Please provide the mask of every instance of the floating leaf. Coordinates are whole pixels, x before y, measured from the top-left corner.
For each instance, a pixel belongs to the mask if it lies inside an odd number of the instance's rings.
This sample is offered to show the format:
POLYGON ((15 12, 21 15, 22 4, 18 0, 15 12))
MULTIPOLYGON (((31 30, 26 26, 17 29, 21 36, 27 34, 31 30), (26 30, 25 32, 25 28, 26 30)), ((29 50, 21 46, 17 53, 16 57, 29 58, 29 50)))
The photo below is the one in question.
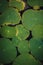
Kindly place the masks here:
POLYGON ((34 59, 34 57, 29 54, 21 54, 23 55, 19 55, 15 60, 13 64, 14 65, 40 65, 42 64, 38 62, 40 61, 34 59))
POLYGON ((43 39, 39 39, 38 37, 38 39, 34 38, 32 39, 31 39, 29 43, 30 43, 30 47, 32 55, 36 57, 37 59, 42 60, 43 60, 43 39))
POLYGON ((22 18, 23 25, 26 26, 24 27, 28 29, 26 30, 32 30, 32 27, 33 29, 35 25, 39 24, 43 24, 43 10, 38 11, 36 10, 28 10, 24 12, 22 18))
POLYGON ((9 6, 17 8, 19 11, 24 10, 25 4, 23 1, 17 0, 10 0, 9 2, 9 6))
POLYGON ((24 40, 25 39, 29 36, 29 32, 25 29, 23 25, 17 25, 16 28, 16 35, 20 40, 24 40))
POLYGON ((20 41, 15 35, 13 39, 12 37, 12 43, 15 47, 19 47, 18 46, 20 42, 20 41))
POLYGON ((43 38, 43 25, 35 25, 33 29, 32 28, 32 33, 34 38, 43 38))
POLYGON ((29 42, 27 40, 23 40, 19 42, 18 47, 18 51, 22 54, 28 53, 29 51, 29 42))
POLYGON ((20 15, 16 9, 12 8, 8 8, 2 15, 0 18, 0 25, 6 25, 4 24, 8 25, 10 24, 14 25, 19 23, 21 18, 20 15))
POLYGON ((43 0, 27 0, 27 3, 31 6, 43 6, 43 0))
POLYGON ((15 27, 3 26, 5 27, 1 27, 0 30, 0 34, 4 37, 8 38, 12 38, 16 35, 16 31, 15 27))
POLYGON ((5 63, 9 63, 15 59, 16 57, 17 51, 16 53, 16 48, 14 47, 9 39, 1 38, 0 39, 0 63, 7 64, 5 63))

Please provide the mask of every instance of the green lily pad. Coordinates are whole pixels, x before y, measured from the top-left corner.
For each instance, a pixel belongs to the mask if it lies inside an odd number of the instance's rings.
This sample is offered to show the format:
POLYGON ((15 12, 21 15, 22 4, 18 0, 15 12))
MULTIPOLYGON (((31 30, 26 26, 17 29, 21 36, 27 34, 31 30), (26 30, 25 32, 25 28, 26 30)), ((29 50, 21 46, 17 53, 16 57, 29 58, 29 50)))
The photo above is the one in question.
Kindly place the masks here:
POLYGON ((43 38, 43 25, 35 25, 33 29, 32 30, 33 37, 38 38, 43 38))
POLYGON ((20 40, 24 40, 25 39, 29 36, 29 32, 25 29, 23 25, 17 25, 16 28, 16 35, 20 40))
POLYGON ((40 6, 43 6, 43 0, 27 0, 27 2, 31 7, 32 5, 33 9, 37 9, 35 10, 40 9, 40 6))
POLYGON ((29 43, 30 43, 30 47, 32 55, 36 57, 37 59, 42 60, 43 60, 43 39, 36 38, 38 39, 34 38, 32 39, 31 39, 29 43))
POLYGON ((16 47, 18 47, 20 41, 15 35, 13 39, 12 37, 12 44, 16 47))
POLYGON ((14 25, 19 23, 21 18, 20 15, 20 13, 18 13, 17 9, 12 8, 8 8, 2 15, 0 18, 0 25, 6 25, 4 24, 9 25, 10 24, 14 25))
POLYGON ((14 65, 41 65, 41 63, 37 60, 33 59, 35 58, 29 54, 23 54, 19 56, 15 59, 15 60, 13 64, 14 65))
POLYGON ((14 47, 9 39, 1 38, 0 39, 0 63, 7 64, 5 63, 9 63, 15 59, 16 57, 17 51, 16 53, 16 48, 14 47))
POLYGON ((8 4, 7 0, 0 0, 0 12, 2 13, 8 8, 8 4))
POLYGON ((24 54, 29 52, 29 42, 26 40, 22 40, 24 41, 20 41, 18 47, 18 51, 22 54, 24 54))
POLYGON ((23 1, 17 0, 13 0, 9 1, 9 6, 17 8, 19 11, 24 10, 25 6, 25 3, 23 1))
POLYGON ((43 24, 43 17, 42 19, 43 15, 43 10, 38 11, 36 10, 28 10, 24 12, 22 18, 22 22, 26 29, 28 30, 32 30, 32 27, 33 29, 35 25, 39 24, 43 24))
POLYGON ((43 0, 27 0, 27 3, 31 6, 43 6, 43 0))
POLYGON ((4 26, 0 28, 0 34, 4 37, 8 38, 12 38, 16 35, 16 31, 15 27, 4 26))

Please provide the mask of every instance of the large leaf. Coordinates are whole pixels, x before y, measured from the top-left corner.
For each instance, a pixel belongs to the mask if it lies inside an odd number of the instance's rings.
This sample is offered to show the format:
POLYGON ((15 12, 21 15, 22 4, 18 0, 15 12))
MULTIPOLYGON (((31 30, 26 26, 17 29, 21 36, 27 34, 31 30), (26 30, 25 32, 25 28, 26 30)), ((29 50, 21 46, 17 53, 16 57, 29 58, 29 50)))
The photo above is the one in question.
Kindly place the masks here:
POLYGON ((35 25, 32 30, 32 34, 34 38, 43 38, 43 25, 35 25))
POLYGON ((0 20, 0 25, 4 25, 7 24, 5 25, 12 24, 14 25, 19 23, 21 18, 20 15, 16 9, 12 8, 9 8, 1 15, 0 20))
POLYGON ((24 40, 25 39, 29 36, 29 32, 25 29, 23 25, 17 25, 16 28, 16 35, 20 40, 24 40))
POLYGON ((24 10, 25 4, 23 1, 17 0, 10 0, 9 2, 9 6, 17 8, 19 11, 24 10))
POLYGON ((16 35, 16 31, 15 27, 3 26, 5 27, 1 27, 0 30, 0 34, 4 37, 8 38, 12 38, 16 35))
POLYGON ((27 3, 31 6, 43 6, 43 0, 27 0, 27 3))
POLYGON ((18 46, 20 42, 20 41, 15 35, 12 39, 12 45, 13 43, 14 47, 18 47, 18 46))
POLYGON ((29 43, 30 43, 30 48, 32 55, 38 59, 43 61, 43 39, 39 38, 38 39, 34 38, 32 39, 31 39, 29 43))
POLYGON ((30 51, 29 48, 29 42, 27 40, 23 40, 19 42, 18 46, 18 50, 21 54, 25 54, 29 52, 30 51))
POLYGON ((27 27, 27 30, 32 30, 32 27, 33 29, 35 25, 39 24, 43 24, 43 10, 38 11, 36 10, 28 10, 24 12, 22 18, 22 22, 26 29, 27 27))
POLYGON ((14 47, 9 39, 1 38, 0 39, 0 63, 7 64, 5 63, 9 63, 15 59, 16 57, 17 51, 16 53, 16 48, 14 47))
POLYGON ((34 57, 29 54, 23 54, 19 56, 15 59, 15 60, 13 64, 14 65, 40 65, 42 64, 38 62, 40 61, 34 59, 34 57))

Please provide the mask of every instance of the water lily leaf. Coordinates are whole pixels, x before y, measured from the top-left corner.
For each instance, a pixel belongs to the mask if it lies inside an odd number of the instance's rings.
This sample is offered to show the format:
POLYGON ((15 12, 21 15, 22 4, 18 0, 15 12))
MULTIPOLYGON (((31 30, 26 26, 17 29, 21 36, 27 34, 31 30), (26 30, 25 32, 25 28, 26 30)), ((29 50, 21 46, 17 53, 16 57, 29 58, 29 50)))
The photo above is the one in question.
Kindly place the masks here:
POLYGON ((32 30, 33 29, 35 25, 39 24, 43 24, 43 17, 42 19, 43 15, 43 10, 38 11, 36 10, 28 10, 24 12, 22 18, 22 22, 26 29, 28 30, 32 30))
POLYGON ((42 60, 43 60, 43 52, 42 54, 43 50, 43 39, 39 38, 34 38, 32 39, 31 39, 29 43, 30 43, 30 47, 33 57, 34 55, 37 59, 42 60))
POLYGON ((12 61, 16 58, 16 53, 17 55, 16 49, 12 44, 10 40, 5 38, 0 38, 0 63, 6 64, 11 62, 12 61))
POLYGON ((24 41, 20 41, 18 45, 18 51, 22 54, 28 53, 30 51, 29 48, 29 42, 26 40, 22 40, 24 41))
POLYGON ((19 12, 15 9, 13 8, 8 8, 2 15, 0 18, 0 25, 6 25, 4 24, 9 25, 10 24, 14 25, 19 23, 21 19, 20 14, 21 13, 17 13, 19 12))
POLYGON ((12 38, 16 35, 16 31, 15 27, 3 26, 5 27, 1 27, 0 30, 0 34, 4 37, 8 38, 12 38))
POLYGON ((23 1, 17 0, 10 0, 9 2, 9 6, 17 8, 19 11, 24 10, 25 6, 25 3, 23 1))
POLYGON ((31 6, 43 6, 43 0, 27 0, 27 3, 31 6))
POLYGON ((38 62, 40 61, 34 59, 34 57, 29 54, 23 54, 19 56, 15 59, 15 60, 13 64, 14 65, 40 65, 42 64, 38 62))
POLYGON ((16 35, 20 40, 24 40, 25 39, 29 36, 29 32, 25 29, 23 25, 17 25, 16 28, 16 35))
POLYGON ((20 41, 15 35, 12 39, 12 45, 13 43, 14 47, 18 47, 18 46, 20 42, 20 41))
POLYGON ((32 33, 34 38, 43 38, 43 25, 35 25, 33 29, 32 28, 32 33))

